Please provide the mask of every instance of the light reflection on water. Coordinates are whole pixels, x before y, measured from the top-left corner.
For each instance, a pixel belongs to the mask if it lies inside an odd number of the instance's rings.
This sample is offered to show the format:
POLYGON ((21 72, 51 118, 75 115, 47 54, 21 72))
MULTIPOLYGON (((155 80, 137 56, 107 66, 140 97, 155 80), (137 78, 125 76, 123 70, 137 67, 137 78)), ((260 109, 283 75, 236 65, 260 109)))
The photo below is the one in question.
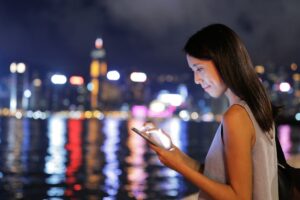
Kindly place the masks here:
POLYGON ((69 119, 68 122, 68 141, 65 147, 69 153, 69 161, 66 168, 66 178, 65 183, 66 181, 67 188, 65 192, 66 196, 71 197, 75 195, 73 191, 79 191, 82 189, 82 185, 80 184, 76 175, 82 164, 82 130, 83 132, 82 124, 82 120, 78 119, 69 119))
POLYGON ((23 170, 23 165, 25 169, 27 163, 22 163, 22 151, 23 133, 24 132, 18 132, 18 130, 23 130, 23 122, 19 120, 12 118, 13 119, 9 120, 8 127, 7 142, 6 157, 3 156, 1 160, 4 160, 5 165, 4 169, 9 172, 16 175, 17 176, 11 176, 9 180, 11 184, 11 185, 10 189, 14 190, 13 198, 23 198, 23 190, 22 190, 24 183, 18 177, 18 175, 22 174, 23 170))
POLYGON ((67 134, 66 136, 66 124, 64 119, 59 117, 51 117, 50 119, 49 117, 48 127, 48 131, 47 136, 49 141, 49 145, 47 151, 48 154, 45 159, 45 167, 44 172, 50 176, 46 179, 46 184, 53 185, 61 183, 65 181, 66 163, 66 159, 67 153, 65 147, 67 134))
MULTIPOLYGON (((130 131, 131 126, 140 127, 146 122, 141 119, 133 119, 126 121, 114 118, 107 118, 103 120, 91 119, 87 120, 77 119, 66 119, 57 116, 53 116, 46 120, 39 120, 8 118, 0 118, 0 156, 1 160, 0 171, 0 193, 1 199, 120 199, 177 199, 196 190, 178 174, 162 165, 155 154, 149 148, 145 141, 138 135, 130 131)), ((156 121, 157 125, 170 135, 174 144, 195 158, 202 160, 209 146, 217 124, 213 123, 200 123, 184 122, 176 118, 172 118, 164 121, 156 121)), ((278 126, 279 138, 286 155, 299 153, 299 137, 296 133, 300 128, 287 125, 278 126)))
POLYGON ((103 168, 104 162, 104 156, 102 151, 100 151, 100 147, 103 145, 103 141, 102 124, 99 120, 95 119, 90 119, 87 123, 87 134, 85 140, 85 144, 84 149, 85 157, 84 161, 85 167, 83 168, 84 180, 84 188, 89 191, 91 191, 91 193, 90 198, 95 199, 97 198, 97 195, 95 191, 98 191, 100 186, 102 185, 103 178, 101 170, 103 168))
POLYGON ((126 162, 130 165, 127 169, 126 174, 127 172, 128 185, 127 183, 126 188, 129 192, 129 196, 137 198, 135 199, 144 199, 146 198, 146 194, 144 192, 146 188, 146 179, 148 178, 148 174, 145 171, 146 164, 144 159, 144 155, 146 151, 146 143, 143 138, 138 135, 134 133, 130 133, 130 128, 133 127, 142 127, 145 121, 136 119, 132 119, 134 120, 129 121, 127 130, 129 133, 127 141, 127 145, 129 149, 129 156, 126 157, 126 162))
POLYGON ((104 122, 103 133, 104 133, 106 138, 105 139, 101 149, 104 153, 104 157, 106 158, 106 162, 103 168, 103 173, 106 177, 104 182, 104 186, 109 196, 114 197, 117 195, 120 186, 119 177, 122 173, 120 167, 119 161, 117 156, 117 152, 119 148, 120 139, 119 124, 120 122, 116 119, 111 118, 107 118, 104 122))

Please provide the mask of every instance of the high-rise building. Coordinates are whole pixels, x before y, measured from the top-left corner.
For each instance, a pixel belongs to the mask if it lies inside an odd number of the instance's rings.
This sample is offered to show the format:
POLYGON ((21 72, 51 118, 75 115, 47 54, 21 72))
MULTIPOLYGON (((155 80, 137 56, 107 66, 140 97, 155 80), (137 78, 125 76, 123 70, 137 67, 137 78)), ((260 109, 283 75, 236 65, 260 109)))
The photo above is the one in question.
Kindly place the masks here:
POLYGON ((105 76, 107 72, 107 64, 105 60, 106 53, 104 48, 103 45, 103 41, 101 38, 97 38, 95 42, 95 49, 91 52, 91 56, 92 60, 90 67, 91 85, 92 85, 91 92, 91 96, 90 101, 91 109, 99 109, 101 106, 102 89, 100 88, 104 88, 102 86, 104 79, 105 76))
POLYGON ((28 103, 29 102, 25 99, 24 92, 27 88, 26 88, 28 85, 28 81, 26 77, 26 65, 23 63, 12 63, 10 66, 11 78, 10 101, 10 112, 14 112, 18 109, 27 109, 28 103))

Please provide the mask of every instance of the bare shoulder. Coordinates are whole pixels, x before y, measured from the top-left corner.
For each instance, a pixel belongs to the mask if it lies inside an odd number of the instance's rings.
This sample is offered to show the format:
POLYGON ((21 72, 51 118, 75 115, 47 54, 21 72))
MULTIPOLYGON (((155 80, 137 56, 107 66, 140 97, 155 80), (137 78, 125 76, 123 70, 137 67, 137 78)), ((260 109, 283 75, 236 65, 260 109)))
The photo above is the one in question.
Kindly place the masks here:
POLYGON ((236 104, 234 104, 224 113, 223 122, 224 127, 226 134, 236 134, 246 136, 250 139, 251 139, 252 143, 255 135, 254 130, 255 132, 254 127, 251 119, 248 113, 244 107, 240 105, 236 104))
POLYGON ((225 122, 234 123, 252 123, 252 122, 246 110, 243 106, 237 104, 233 104, 224 114, 224 120, 225 122))

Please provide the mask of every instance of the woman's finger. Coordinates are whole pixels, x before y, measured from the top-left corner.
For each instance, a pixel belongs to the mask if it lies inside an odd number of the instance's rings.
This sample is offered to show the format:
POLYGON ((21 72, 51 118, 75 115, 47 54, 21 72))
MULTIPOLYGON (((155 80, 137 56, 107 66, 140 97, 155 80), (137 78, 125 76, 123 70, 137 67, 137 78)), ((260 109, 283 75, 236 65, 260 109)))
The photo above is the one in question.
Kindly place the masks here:
POLYGON ((154 151, 155 151, 157 155, 162 156, 166 150, 160 147, 156 146, 152 144, 149 144, 150 148, 154 151))

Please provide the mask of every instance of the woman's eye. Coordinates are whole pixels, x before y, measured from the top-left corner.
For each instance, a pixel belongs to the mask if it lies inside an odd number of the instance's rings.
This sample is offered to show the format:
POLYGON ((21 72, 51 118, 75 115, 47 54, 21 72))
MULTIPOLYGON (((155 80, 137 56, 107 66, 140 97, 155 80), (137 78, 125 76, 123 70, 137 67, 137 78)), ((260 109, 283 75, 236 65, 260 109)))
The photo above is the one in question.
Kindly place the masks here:
POLYGON ((202 68, 197 68, 196 71, 198 72, 200 72, 204 69, 202 68))

